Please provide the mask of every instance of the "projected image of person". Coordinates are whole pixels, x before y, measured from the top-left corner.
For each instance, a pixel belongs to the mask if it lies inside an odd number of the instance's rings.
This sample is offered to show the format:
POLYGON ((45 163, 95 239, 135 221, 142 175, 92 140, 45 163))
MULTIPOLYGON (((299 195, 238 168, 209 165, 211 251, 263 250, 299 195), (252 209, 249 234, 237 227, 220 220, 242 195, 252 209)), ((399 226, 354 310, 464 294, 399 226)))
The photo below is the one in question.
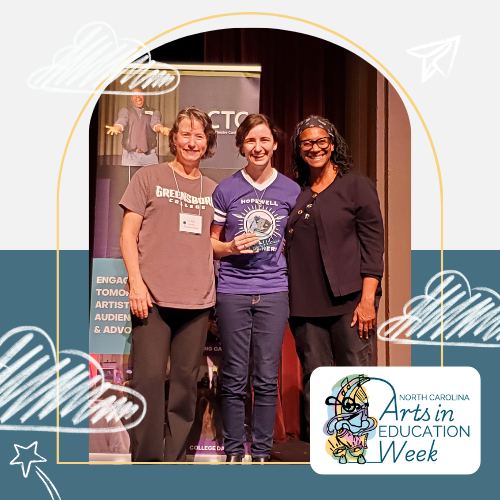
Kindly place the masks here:
POLYGON ((272 165, 272 157, 283 134, 265 115, 251 113, 236 131, 236 146, 247 161, 246 167, 220 183, 213 195, 215 214, 211 234, 215 258, 220 259, 220 263, 216 310, 223 355, 222 377, 224 381, 221 392, 225 451, 228 462, 241 462, 245 454, 245 401, 251 348, 253 355, 253 422, 251 452, 253 462, 269 461, 272 444, 276 410, 278 369, 282 343, 288 315, 288 284, 286 262, 282 251, 286 220, 295 203, 300 190, 296 183, 277 172, 272 165))
POLYGON ((378 197, 374 183, 366 177, 352 172, 352 160, 345 142, 331 122, 319 116, 310 116, 296 126, 292 140, 293 147, 292 164, 302 191, 287 224, 286 251, 289 270, 290 298, 290 326, 295 339, 297 352, 303 368, 303 382, 306 419, 309 425, 309 381, 314 369, 321 366, 369 366, 374 364, 376 308, 381 291, 380 283, 383 273, 384 231, 378 197))
POLYGON ((171 462, 185 460, 186 440, 194 420, 197 395, 197 377, 207 335, 209 312, 215 301, 215 289, 210 228, 213 218, 212 194, 217 184, 200 174, 199 167, 202 160, 213 156, 216 143, 216 134, 207 113, 191 106, 178 113, 169 136, 170 149, 175 156, 174 162, 154 165, 139 170, 132 179, 120 203, 125 211, 121 239, 121 248, 128 275, 130 310, 132 314, 132 350, 134 359, 132 387, 146 397, 147 411, 144 419, 134 430, 132 438, 132 460, 141 462, 162 461, 171 462), (164 385, 169 355, 170 359, 170 388, 167 409, 167 421, 164 445, 165 399, 164 385))
MULTIPOLYGON (((145 166, 159 164, 158 133, 168 137, 170 129, 162 124, 160 110, 156 108, 161 106, 161 101, 155 96, 156 107, 149 107, 141 88, 134 88, 131 92, 130 99, 126 97, 127 105, 118 111, 118 116, 114 124, 104 126, 107 134, 102 136, 102 154, 97 172, 98 180, 98 187, 96 199, 96 207, 94 253, 94 257, 121 258, 121 253, 119 244, 123 213, 118 204, 130 181, 138 170, 145 166), (114 143, 121 141, 121 146, 114 143)), ((103 121, 110 115, 115 105, 124 100, 125 96, 108 96, 102 109, 103 121)), ((167 100, 167 96, 162 96, 162 101, 167 100)))
POLYGON ((139 87, 132 90, 131 100, 132 105, 127 108, 122 108, 119 112, 118 117, 113 126, 106 126, 108 135, 115 135, 122 134, 122 144, 123 148, 122 161, 122 165, 127 166, 144 166, 158 163, 157 146, 157 133, 168 136, 170 129, 162 125, 161 118, 159 110, 155 110, 147 106, 144 95, 139 87))

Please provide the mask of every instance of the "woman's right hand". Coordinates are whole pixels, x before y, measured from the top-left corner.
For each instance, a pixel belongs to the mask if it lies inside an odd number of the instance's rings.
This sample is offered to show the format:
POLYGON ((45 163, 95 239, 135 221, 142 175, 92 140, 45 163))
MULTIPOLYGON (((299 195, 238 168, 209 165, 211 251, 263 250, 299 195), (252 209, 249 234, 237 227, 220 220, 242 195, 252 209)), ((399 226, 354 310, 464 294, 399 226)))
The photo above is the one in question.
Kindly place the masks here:
POLYGON ((148 317, 149 309, 153 307, 152 300, 149 292, 147 288, 142 279, 132 282, 129 281, 129 288, 130 286, 129 294, 130 312, 141 319, 144 319, 148 317))
POLYGON ((231 241, 230 246, 231 254, 234 255, 247 254, 251 254, 258 253, 258 250, 252 250, 251 247, 259 243, 258 239, 254 233, 246 233, 241 235, 237 236, 231 241))

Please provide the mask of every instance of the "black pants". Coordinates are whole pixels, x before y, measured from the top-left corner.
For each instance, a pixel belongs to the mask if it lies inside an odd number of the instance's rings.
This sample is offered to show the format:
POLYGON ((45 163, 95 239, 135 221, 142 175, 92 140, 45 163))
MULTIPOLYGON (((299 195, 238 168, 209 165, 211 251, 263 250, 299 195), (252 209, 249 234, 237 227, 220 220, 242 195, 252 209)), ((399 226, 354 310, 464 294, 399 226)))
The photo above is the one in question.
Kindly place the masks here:
POLYGON ((353 316, 353 312, 345 315, 320 318, 290 317, 289 321, 290 327, 295 340, 297 353, 303 369, 303 383, 304 409, 309 435, 310 415, 310 378, 313 371, 317 368, 323 366, 373 366, 375 359, 376 329, 370 331, 369 339, 360 339, 357 324, 353 327, 350 326, 353 316))
POLYGON ((169 462, 185 460, 186 440, 194 420, 197 395, 197 379, 207 334, 209 309, 197 310, 185 310, 159 307, 154 305, 146 319, 142 320, 132 315, 133 388, 145 397, 147 406, 144 420, 132 431, 132 460, 136 462, 169 462), (167 364, 170 355, 170 387, 167 408, 167 422, 164 442, 165 400, 165 384, 167 364))

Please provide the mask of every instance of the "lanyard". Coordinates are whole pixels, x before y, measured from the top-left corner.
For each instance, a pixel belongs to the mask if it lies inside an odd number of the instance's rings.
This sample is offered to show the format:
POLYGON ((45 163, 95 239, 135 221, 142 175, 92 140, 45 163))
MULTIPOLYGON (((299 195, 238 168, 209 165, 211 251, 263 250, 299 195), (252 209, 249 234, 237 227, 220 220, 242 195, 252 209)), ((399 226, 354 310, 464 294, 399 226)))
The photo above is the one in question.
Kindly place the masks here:
MULTIPOLYGON (((198 202, 199 208, 199 214, 201 217, 201 208, 202 188, 202 182, 203 177, 200 172, 200 187, 199 204, 198 202)), ((174 180, 176 184, 177 190, 180 193, 179 185, 178 184, 175 171, 172 165, 170 163, 169 165, 172 169, 174 180)), ((181 199, 180 205, 180 209, 182 214, 184 213, 182 208, 183 206, 182 201, 181 199)))

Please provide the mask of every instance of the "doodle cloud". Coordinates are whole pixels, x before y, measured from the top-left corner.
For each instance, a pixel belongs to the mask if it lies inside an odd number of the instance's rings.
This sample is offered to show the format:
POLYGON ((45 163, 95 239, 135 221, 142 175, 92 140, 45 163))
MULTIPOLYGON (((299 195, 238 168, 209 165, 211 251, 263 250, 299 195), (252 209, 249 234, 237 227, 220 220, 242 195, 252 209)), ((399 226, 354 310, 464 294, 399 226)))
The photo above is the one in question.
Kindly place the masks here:
POLYGON ((94 359, 84 352, 73 350, 64 350, 59 352, 59 363, 52 341, 46 332, 36 327, 26 326, 13 329, 0 337, 0 430, 19 431, 18 430, 72 433, 104 433, 117 432, 134 427, 142 421, 146 412, 146 402, 143 396, 134 390, 105 382, 102 368, 94 359), (98 422, 102 419, 108 421, 122 419, 128 422, 124 427, 99 426, 98 422), (90 377, 90 364, 97 368, 97 376, 90 377), (49 425, 55 423, 55 413, 59 407, 59 425, 49 425), (93 425, 89 427, 86 422, 88 417, 93 425), (133 402, 126 396, 133 396, 133 402))

